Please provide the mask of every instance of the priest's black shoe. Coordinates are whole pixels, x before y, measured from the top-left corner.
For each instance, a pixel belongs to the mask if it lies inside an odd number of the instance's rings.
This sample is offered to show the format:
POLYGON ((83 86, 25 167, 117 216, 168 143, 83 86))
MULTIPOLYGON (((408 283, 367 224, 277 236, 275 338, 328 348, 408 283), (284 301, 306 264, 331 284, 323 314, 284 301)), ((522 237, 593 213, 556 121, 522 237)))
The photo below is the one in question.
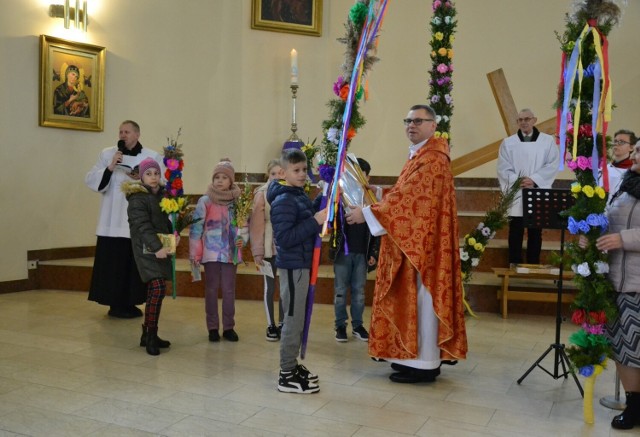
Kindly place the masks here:
POLYGON ((134 313, 127 307, 125 307, 111 306, 109 312, 108 310, 108 315, 112 317, 119 318, 128 319, 138 317, 138 315, 134 313))
POLYGON ((142 317, 144 314, 141 309, 134 305, 133 305, 126 307, 126 311, 131 315, 131 318, 140 317, 142 317))
POLYGON ((410 383, 431 382, 435 382, 437 374, 435 371, 439 369, 425 370, 415 369, 410 372, 399 372, 393 373, 388 377, 392 382, 401 383, 410 383))
POLYGON ((407 366, 397 363, 392 363, 391 368, 396 371, 402 373, 423 372, 427 372, 428 374, 432 374, 436 376, 440 375, 440 368, 426 370, 418 369, 407 366))

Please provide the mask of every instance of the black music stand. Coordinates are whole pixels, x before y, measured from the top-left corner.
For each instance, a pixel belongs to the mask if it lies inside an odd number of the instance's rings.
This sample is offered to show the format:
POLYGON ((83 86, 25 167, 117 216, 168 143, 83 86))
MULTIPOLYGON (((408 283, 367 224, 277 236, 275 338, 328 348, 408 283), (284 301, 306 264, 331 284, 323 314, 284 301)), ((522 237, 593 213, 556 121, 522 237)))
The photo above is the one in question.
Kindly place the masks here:
MULTIPOLYGON (((565 230, 567 226, 567 220, 560 214, 573 205, 575 201, 569 189, 523 189, 522 197, 523 209, 523 219, 525 227, 561 230, 560 253, 560 258, 563 259, 565 230)), ((572 375, 583 398, 584 393, 576 375, 569 370, 570 362, 565 351, 565 345, 560 343, 560 334, 562 319, 563 266, 561 261, 557 283, 557 297, 555 341, 517 381, 519 385, 535 367, 539 367, 555 379, 563 377, 567 380, 568 374, 572 375), (554 369, 552 373, 540 365, 542 361, 553 349, 554 353, 554 369), (561 364, 563 373, 558 370, 561 364)))

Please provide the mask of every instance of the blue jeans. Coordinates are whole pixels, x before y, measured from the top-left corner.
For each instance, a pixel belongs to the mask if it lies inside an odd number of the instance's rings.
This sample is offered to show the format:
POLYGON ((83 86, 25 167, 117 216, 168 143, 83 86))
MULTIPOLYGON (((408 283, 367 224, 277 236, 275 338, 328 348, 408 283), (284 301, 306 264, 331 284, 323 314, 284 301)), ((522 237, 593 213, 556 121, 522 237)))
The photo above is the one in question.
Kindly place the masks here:
POLYGON ((363 325, 363 313, 365 305, 365 288, 367 273, 367 260, 365 254, 355 253, 347 255, 339 253, 334 262, 334 296, 335 322, 336 327, 346 326, 348 318, 346 309, 347 301, 347 292, 350 287, 351 293, 351 306, 350 310, 353 329, 363 325))

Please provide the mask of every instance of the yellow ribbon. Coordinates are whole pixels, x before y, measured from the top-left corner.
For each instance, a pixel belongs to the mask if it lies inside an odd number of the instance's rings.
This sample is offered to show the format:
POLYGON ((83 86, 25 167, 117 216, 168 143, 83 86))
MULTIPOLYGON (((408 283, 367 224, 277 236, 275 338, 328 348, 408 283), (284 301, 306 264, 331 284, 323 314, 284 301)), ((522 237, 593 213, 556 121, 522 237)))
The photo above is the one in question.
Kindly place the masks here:
MULTIPOLYGON (((577 41, 581 43, 578 46, 578 61, 574 71, 570 71, 569 80, 565 85, 573 91, 575 77, 577 72, 578 78, 578 93, 573 116, 573 143, 572 156, 574 161, 577 160, 577 148, 579 123, 581 112, 580 104, 581 102, 581 91, 584 72, 582 62, 582 43, 586 34, 590 31, 588 22, 583 29, 577 41)), ((602 86, 601 95, 598 111, 596 130, 603 133, 603 121, 609 122, 611 120, 612 106, 612 87, 610 79, 606 88, 602 86)), ((600 35, 594 26, 591 30, 594 42, 594 46, 603 76, 603 81, 606 82, 605 78, 608 73, 604 67, 604 60, 602 43, 600 35)))
POLYGON ((603 366, 598 364, 594 366, 594 371, 592 375, 586 378, 584 390, 583 407, 583 413, 584 423, 591 424, 595 423, 593 406, 594 391, 595 381, 598 375, 604 370, 603 366))

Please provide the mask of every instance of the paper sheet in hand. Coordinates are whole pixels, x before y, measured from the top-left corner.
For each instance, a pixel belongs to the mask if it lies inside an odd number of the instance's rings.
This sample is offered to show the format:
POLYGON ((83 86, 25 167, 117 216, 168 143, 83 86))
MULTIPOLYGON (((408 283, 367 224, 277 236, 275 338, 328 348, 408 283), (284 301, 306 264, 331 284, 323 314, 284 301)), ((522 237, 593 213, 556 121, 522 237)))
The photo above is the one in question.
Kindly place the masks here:
MULTIPOLYGON (((163 248, 167 249, 167 254, 171 255, 175 254, 176 250, 176 238, 174 234, 166 234, 158 233, 157 235, 159 239, 162 244, 163 248)), ((145 246, 143 246, 143 254, 155 254, 155 252, 151 251, 145 246)))
POLYGON ((124 155, 121 162, 116 165, 116 168, 122 170, 126 173, 129 174, 133 172, 137 172, 138 165, 139 163, 137 158, 132 156, 124 155))
POLYGON ((258 265, 259 271, 264 275, 269 277, 274 278, 274 273, 271 264, 268 262, 264 262, 263 260, 263 264, 262 266, 258 265))
POLYGON ((192 261, 190 262, 191 268, 191 272, 192 282, 200 281, 201 279, 201 275, 200 264, 195 262, 196 261, 192 261))

